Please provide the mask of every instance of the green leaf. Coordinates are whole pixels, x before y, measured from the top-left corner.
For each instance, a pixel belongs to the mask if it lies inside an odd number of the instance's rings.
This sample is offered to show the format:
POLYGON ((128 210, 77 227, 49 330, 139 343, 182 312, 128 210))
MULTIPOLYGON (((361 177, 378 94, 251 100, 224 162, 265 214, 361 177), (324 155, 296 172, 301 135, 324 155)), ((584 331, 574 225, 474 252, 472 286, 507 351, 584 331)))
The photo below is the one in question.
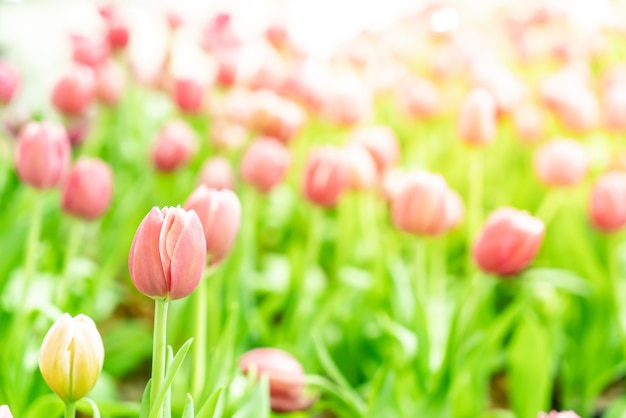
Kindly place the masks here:
POLYGON ((171 367, 167 370, 163 384, 158 393, 150 411, 150 418, 155 418, 173 382, 175 376, 180 368, 185 357, 188 352, 193 341, 193 338, 189 338, 183 345, 176 354, 172 362, 171 367))
POLYGON ((253 389, 247 398, 246 402, 233 414, 232 418, 270 418, 270 406, 269 385, 267 376, 264 375, 259 378, 258 384, 253 382, 253 389))
MULTIPOLYGON (((162 418, 171 418, 172 415, 171 410, 171 388, 168 388, 163 403, 163 410, 162 418)), ((173 352, 173 348, 168 344, 166 354, 166 371, 169 370, 172 365, 174 356, 173 352)))
POLYGON ((201 408, 195 418, 220 418, 222 417, 224 405, 223 404, 223 395, 224 387, 218 387, 210 396, 201 408))
POLYGON ((521 275, 520 282, 523 286, 534 287, 550 286, 556 289, 561 290, 579 296, 585 297, 591 294, 592 289, 588 281, 570 271, 556 268, 534 268, 526 271, 521 275))
POLYGON ((188 393, 187 395, 187 399, 183 413, 181 418, 194 418, 194 405, 193 400, 190 394, 188 393))
POLYGON ((28 418, 53 417, 63 415, 64 407, 62 402, 56 395, 50 394, 49 395, 45 395, 32 402, 30 406, 24 415, 24 418, 28 418))
POLYGON ((604 413, 603 418, 622 418, 626 416, 626 398, 622 398, 614 402, 613 402, 606 412, 604 413))
POLYGON ((140 418, 148 418, 150 411, 150 395, 152 380, 150 379, 147 384, 144 391, 142 398, 141 404, 140 415, 139 413, 140 418))

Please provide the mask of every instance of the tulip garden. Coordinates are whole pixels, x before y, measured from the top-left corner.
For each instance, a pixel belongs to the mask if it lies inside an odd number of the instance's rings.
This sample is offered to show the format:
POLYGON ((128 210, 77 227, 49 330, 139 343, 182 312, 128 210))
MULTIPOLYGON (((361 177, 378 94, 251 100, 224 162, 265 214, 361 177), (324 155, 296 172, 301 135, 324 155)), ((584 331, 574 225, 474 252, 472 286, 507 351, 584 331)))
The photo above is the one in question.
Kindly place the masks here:
POLYGON ((612 1, 604 19, 586 26, 571 2, 511 2, 490 12, 479 24, 459 4, 431 1, 376 30, 364 30, 320 56, 299 43, 288 15, 275 15, 255 34, 241 32, 242 14, 226 10, 192 18, 174 7, 144 16, 122 2, 94 4, 92 14, 99 22, 91 33, 67 33, 64 65, 35 102, 24 100, 38 85, 9 38, 0 42, 0 418, 110 417, 141 418, 397 417, 492 418, 616 418, 626 416, 626 11, 612 1), (159 29, 163 42, 159 50, 145 35, 146 22, 159 29), (157 51, 152 62, 138 53, 150 45, 157 51))

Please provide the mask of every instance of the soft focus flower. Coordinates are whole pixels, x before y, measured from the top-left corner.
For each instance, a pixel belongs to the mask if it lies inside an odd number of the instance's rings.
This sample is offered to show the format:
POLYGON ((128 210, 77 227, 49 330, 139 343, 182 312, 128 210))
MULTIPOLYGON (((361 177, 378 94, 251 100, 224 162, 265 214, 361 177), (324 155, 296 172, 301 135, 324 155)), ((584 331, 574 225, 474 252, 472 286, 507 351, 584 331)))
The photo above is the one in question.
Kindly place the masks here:
POLYGON ((600 112, 598 101, 593 91, 587 88, 570 88, 562 92, 562 96, 554 109, 556 114, 567 128, 574 132, 585 132, 595 127, 598 121, 600 112))
POLYGON ((90 67, 95 69, 106 62, 109 56, 109 47, 106 41, 102 39, 94 38, 78 34, 71 34, 70 38, 72 46, 72 57, 74 62, 90 67))
POLYGON ((96 383, 102 369, 104 357, 104 349, 102 340, 94 322, 82 313, 73 318, 65 312, 51 327, 43 340, 39 357, 39 365, 43 378, 51 389, 65 402, 74 402, 82 398, 89 393, 96 383))
POLYGON ((347 186, 348 178, 348 174, 345 166, 342 160, 341 150, 330 146, 312 149, 306 163, 304 175, 304 182, 303 187, 306 198, 313 203, 323 206, 330 207, 336 205, 342 193, 347 186))
POLYGON ((187 296, 196 288, 202 276, 206 261, 206 246, 202 224, 197 214, 193 211, 189 211, 179 208, 168 207, 161 209, 154 207, 141 222, 135 234, 129 254, 129 269, 131 278, 136 288, 145 295, 154 299, 167 300, 176 300, 187 296))
POLYGON ((440 111, 440 104, 439 93, 435 84, 428 79, 413 77, 415 78, 404 77, 397 85, 395 91, 395 97, 401 110, 413 118, 424 119, 435 116, 440 111))
POLYGON ((407 173, 404 169, 393 167, 384 171, 382 177, 381 190, 383 194, 388 201, 393 201, 403 188, 406 181, 409 177, 411 173, 407 173))
POLYGON ((483 271, 504 276, 513 275, 523 270, 534 258, 538 251, 544 236, 545 227, 542 221, 532 216, 527 211, 522 211, 509 207, 498 209, 490 214, 482 230, 479 234, 473 246, 473 256, 476 263, 483 271))
POLYGON ((11 65, 7 62, 0 60, 0 105, 6 104, 10 102, 16 91, 19 85, 19 75, 16 69, 11 65))
POLYGON ((611 85, 605 90, 604 99, 604 113, 607 126, 614 131, 622 132, 626 131, 626 83, 616 83, 611 85))
POLYGON ((196 150, 196 145, 194 132, 187 124, 180 120, 176 120, 167 124, 160 130, 154 145, 152 155, 153 162, 157 170, 164 172, 168 172, 175 171, 189 162, 196 150))
POLYGON ((94 98, 96 87, 94 73, 91 68, 83 66, 75 65, 60 79, 59 79, 52 92, 52 101, 55 107, 60 111, 68 115, 80 115, 84 113, 92 102, 94 98))
POLYGON ((283 179, 291 163, 291 155, 284 145, 272 138, 266 137, 261 137, 251 143, 241 159, 240 166, 240 170, 242 178, 263 193, 267 193, 283 179))
POLYGON ((229 50, 236 49, 241 45, 241 41, 235 31, 233 24, 233 17, 228 13, 222 12, 215 15, 205 26, 202 35, 201 44, 208 52, 217 52, 221 50, 229 50))
POLYGON ((579 418, 581 417, 574 412, 572 411, 554 411, 554 410, 547 413, 541 412, 539 413, 537 418, 579 418))
POLYGON ((604 174, 597 179, 592 188, 590 195, 589 210, 589 214, 591 222, 596 228, 604 232, 614 232, 619 230, 626 225, 626 173, 617 171, 604 174))
POLYGON ((342 148, 344 161, 348 174, 347 188, 354 190, 367 190, 375 188, 379 179, 377 166, 372 156, 365 147, 357 143, 348 143, 342 148))
POLYGON ((235 186, 235 178, 232 166, 230 161, 223 157, 217 156, 206 161, 203 165, 200 171, 200 178, 199 183, 204 185, 211 189, 215 189, 219 190, 224 189, 234 190, 235 186))
POLYGON ((102 66, 96 70, 96 91, 98 100, 102 103, 109 106, 115 106, 119 101, 124 91, 125 83, 123 70, 117 65, 113 63, 109 63, 102 66))
POLYGON ((108 43, 112 49, 118 49, 123 48, 129 43, 130 33, 128 23, 122 14, 118 12, 114 12, 106 22, 107 37, 108 43))
POLYGON ((532 143, 538 141, 542 136, 544 132, 544 125, 545 123, 543 113, 538 107, 528 104, 524 104, 517 107, 513 112, 513 122, 516 133, 520 140, 525 143, 532 143))
POLYGON ((305 121, 305 116, 302 110, 299 106, 292 102, 283 98, 274 92, 266 90, 260 90, 250 97, 249 107, 246 114, 248 127, 262 135, 269 136, 277 139, 284 143, 289 142, 301 129, 305 121))
POLYGON ((466 97, 461 108, 458 121, 458 131, 460 136, 463 141, 470 145, 477 146, 482 146, 487 145, 495 139, 497 129, 496 110, 494 99, 486 90, 478 88, 471 91, 466 97))
POLYGON ((541 182, 549 186, 556 187, 564 187, 573 186, 579 183, 583 180, 587 173, 589 165, 589 158, 583 146, 577 141, 570 139, 557 138, 543 145, 537 149, 534 158, 534 170, 541 182))
POLYGON ((290 412, 308 409, 314 401, 304 395, 304 370, 298 361, 287 352, 272 348, 258 348, 249 351, 242 356, 239 361, 239 367, 246 376, 254 369, 258 376, 265 376, 268 380, 270 393, 271 407, 274 412, 290 412))
POLYGON ((91 126, 91 118, 87 115, 81 115, 81 116, 66 118, 66 127, 67 135, 69 139, 72 146, 79 145, 83 143, 87 137, 89 130, 91 126))
POLYGON ((173 9, 166 10, 165 17, 167 24, 171 31, 175 30, 183 24, 183 19, 182 15, 178 11, 173 9))
POLYGON ((174 83, 174 91, 173 93, 175 101, 181 111, 193 114, 199 113, 202 109, 204 102, 204 87, 200 81, 193 78, 177 78, 174 83))
POLYGON ((372 156, 379 171, 382 172, 394 165, 400 160, 400 147, 395 134, 389 127, 382 125, 376 125, 374 126, 362 127, 354 129, 350 135, 350 140, 364 147, 372 156))
POLYGON ((472 64, 472 71, 474 80, 476 87, 484 88, 491 96, 494 100, 496 107, 498 113, 507 113, 513 110, 519 104, 526 94, 526 89, 522 81, 507 67, 490 59, 476 59, 472 64))
POLYGON ((13 418, 13 416, 8 406, 9 405, 1 405, 0 408, 0 418, 13 418))
POLYGON ((192 193, 187 200, 184 205, 186 209, 195 211, 198 215, 203 227, 207 253, 210 265, 216 265, 222 261, 229 252, 234 242, 240 227, 241 219, 241 207, 239 199, 232 191, 226 189, 222 190, 209 189, 204 185, 199 185, 192 193))
POLYGON ((45 122, 31 122, 22 128, 15 150, 15 157, 17 172, 20 180, 37 189, 48 189, 56 187, 62 179, 68 166, 71 152, 69 140, 64 129, 56 124, 45 122))
POLYGON ((328 85, 326 87, 322 105, 321 112, 327 119, 336 124, 343 126, 353 126, 359 123, 366 123, 372 118, 374 111, 374 101, 373 94, 363 80, 354 75, 345 75, 343 76, 336 76, 327 80, 328 85))
POLYGON ((210 128, 209 138, 213 146, 218 149, 227 150, 237 150, 245 143, 248 137, 248 132, 246 128, 237 123, 223 120, 215 120, 212 124, 210 128))
POLYGON ((462 220, 464 213, 463 203, 457 193, 449 188, 444 178, 436 174, 421 172, 408 175, 403 181, 402 187, 392 201, 392 219, 395 226, 402 231, 418 235, 436 236, 447 232, 459 224, 462 220))
POLYGON ((88 220, 92 220, 101 216, 108 208, 111 200, 113 177, 111 168, 101 159, 81 157, 77 161, 74 166, 70 171, 64 183, 62 195, 62 208, 67 213, 88 220))

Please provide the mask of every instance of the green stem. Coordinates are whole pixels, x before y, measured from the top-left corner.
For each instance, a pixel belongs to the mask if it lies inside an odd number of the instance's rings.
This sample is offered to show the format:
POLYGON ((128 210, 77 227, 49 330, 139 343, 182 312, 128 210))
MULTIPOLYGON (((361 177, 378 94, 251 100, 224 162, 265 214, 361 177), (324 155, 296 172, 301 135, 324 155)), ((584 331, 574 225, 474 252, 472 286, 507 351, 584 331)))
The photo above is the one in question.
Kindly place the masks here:
POLYGON ((416 304, 420 304, 420 301, 425 298, 429 287, 427 253, 428 255, 427 243, 425 239, 420 239, 417 243, 416 252, 414 256, 415 263, 414 266, 414 278, 415 300, 416 304))
POLYGON ((205 269, 204 276, 194 294, 195 326, 194 336, 196 343, 192 345, 194 361, 192 387, 192 396, 197 400, 199 400, 206 378, 207 365, 206 367, 207 343, 208 298, 209 288, 209 283, 208 278, 209 274, 209 270, 205 269))
MULTIPOLYGON (((37 258, 39 250, 39 242, 42 226, 43 200, 43 196, 38 194, 35 201, 31 221, 31 227, 28 235, 27 242, 25 260, 23 283, 23 288, 21 298, 21 306, 26 306, 26 302, 30 286, 36 271, 37 263, 37 258)), ((22 309, 19 312, 26 311, 22 309)))
POLYGON ((64 308, 68 301, 68 293, 70 277, 70 266, 72 261, 78 253, 79 245, 82 236, 83 228, 83 224, 81 220, 71 219, 70 223, 67 243, 62 274, 57 290, 57 303, 60 308, 64 308))
POLYGON ((470 272, 474 269, 471 251, 473 240, 475 235, 479 229, 482 219, 483 189, 483 167, 482 154, 481 150, 470 150, 469 176, 468 177, 469 182, 468 189, 469 193, 468 202, 468 221, 467 235, 468 267, 467 271, 470 272))
POLYGON ((559 190, 550 190, 546 195, 538 208, 535 213, 535 217, 540 219, 547 225, 557 213, 559 209, 561 201, 562 196, 559 190))
MULTIPOLYGON (((155 300, 155 307, 154 328, 153 343, 152 374, 152 382, 150 398, 152 407, 163 384, 165 375, 166 355, 166 340, 167 318, 168 305, 169 301, 165 300, 155 300)), ((157 418, 162 417, 162 406, 158 411, 157 418)))
POLYGON ((76 404, 73 402, 69 402, 65 404, 65 413, 64 417, 67 418, 75 418, 76 414, 76 404))

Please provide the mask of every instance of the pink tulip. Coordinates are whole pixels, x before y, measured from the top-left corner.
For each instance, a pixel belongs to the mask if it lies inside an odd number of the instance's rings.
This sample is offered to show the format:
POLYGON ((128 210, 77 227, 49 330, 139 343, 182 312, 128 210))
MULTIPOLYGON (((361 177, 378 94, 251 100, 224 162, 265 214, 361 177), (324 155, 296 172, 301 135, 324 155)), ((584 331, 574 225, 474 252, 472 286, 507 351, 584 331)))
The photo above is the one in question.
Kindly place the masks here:
POLYGON ((232 16, 229 13, 223 12, 214 16, 206 25, 203 31, 201 41, 203 46, 207 51, 212 52, 223 50, 230 50, 238 48, 241 44, 241 41, 234 28, 232 16))
POLYGON ((73 54, 72 58, 75 63, 90 67, 94 69, 104 64, 107 60, 109 56, 109 47, 105 40, 101 39, 93 38, 78 34, 72 34, 70 37, 72 46, 73 54))
POLYGON ((329 146, 313 149, 309 154, 305 168, 303 189, 306 197, 311 202, 322 206, 329 207, 336 205, 341 195, 347 186, 348 180, 348 174, 339 149, 329 146))
POLYGON ((320 73, 310 69, 311 65, 306 63, 302 63, 291 70, 285 75, 280 91, 282 95, 298 102, 312 112, 319 112, 323 105, 325 90, 327 86, 324 79, 320 73))
POLYGON ((303 111, 298 105, 281 97, 275 93, 267 90, 262 90, 257 92, 252 96, 247 121, 249 127, 262 135, 273 137, 284 143, 289 142, 300 130, 304 124, 305 118, 303 111))
POLYGON ((272 348, 259 348, 248 351, 239 359, 239 367, 246 376, 254 370, 258 376, 265 376, 268 380, 270 392, 271 407, 274 412, 290 412, 308 409, 314 401, 309 398, 305 397, 304 391, 305 385, 303 368, 297 360, 287 352, 272 348))
POLYGON ((418 235, 438 236, 447 232, 459 224, 463 218, 464 210, 462 202, 458 194, 449 188, 444 178, 436 174, 422 172, 410 174, 404 179, 402 188, 392 201, 392 219, 395 226, 402 231, 418 235))
POLYGON ((574 412, 572 411, 554 411, 554 410, 547 413, 541 412, 539 413, 537 418, 579 418, 581 417, 574 412))
POLYGON ((175 30, 183 24, 183 18, 181 14, 176 10, 171 9, 166 11, 165 15, 166 21, 168 26, 172 31, 175 30))
POLYGON ((123 48, 129 43, 130 33, 127 21, 119 12, 115 12, 107 21, 107 38, 109 46, 113 49, 118 49, 123 48))
POLYGON ((121 68, 117 64, 109 63, 101 67, 96 70, 96 87, 98 100, 102 103, 108 106, 115 106, 119 101, 124 91, 125 84, 124 79, 124 74, 121 68))
POLYGON ((517 107, 513 112, 513 122, 516 133, 519 139, 523 142, 529 144, 535 142, 541 138, 545 130, 544 125, 545 123, 543 114, 539 108, 530 104, 526 104, 517 107))
POLYGON ((536 256, 544 236, 545 227, 542 221, 532 216, 527 212, 508 207, 498 209, 490 214, 482 230, 479 234, 473 246, 473 256, 476 263, 483 271, 503 276, 513 275, 522 271, 536 256))
POLYGON ((395 90, 395 96, 400 108, 407 114, 413 118, 424 119, 433 117, 440 111, 440 95, 435 84, 427 78, 411 78, 405 77, 397 86, 395 90))
POLYGON ((8 406, 9 405, 1 405, 0 408, 0 418, 13 418, 13 416, 8 406))
POLYGON ((350 135, 350 141, 354 142, 364 147, 372 156, 379 171, 382 172, 394 165, 400 160, 400 147, 395 134, 389 127, 382 125, 376 125, 374 126, 362 127, 354 129, 350 135))
POLYGON ((461 108, 458 121, 458 132, 462 140, 470 145, 477 146, 484 146, 490 144, 495 139, 497 128, 495 102, 491 95, 484 89, 473 89, 466 97, 461 108))
POLYGON ((372 156, 365 147, 357 143, 349 143, 342 148, 344 161, 348 174, 347 188, 354 190, 370 190, 376 188, 378 181, 378 169, 375 161, 372 156))
POLYGON ((237 195, 228 189, 220 190, 210 189, 203 185, 199 185, 191 194, 184 205, 186 209, 195 211, 198 215, 203 227, 207 254, 210 265, 217 265, 227 256, 231 249, 238 233, 241 221, 241 206, 237 195))
POLYGON ((180 120, 176 120, 167 124, 160 130, 153 148, 152 159, 155 166, 158 171, 167 172, 172 172, 186 165, 192 158, 196 150, 195 134, 187 124, 180 120))
POLYGON ((604 113, 607 126, 611 129, 618 132, 626 132, 626 82, 624 83, 616 83, 611 85, 605 90, 604 101, 604 113))
POLYGON ((174 81, 174 95, 175 101, 181 111, 192 114, 197 114, 202 110, 204 102, 204 87, 198 80, 191 78, 180 78, 174 81))
POLYGON ((203 165, 200 172, 200 179, 199 183, 204 185, 210 189, 215 189, 220 190, 224 189, 233 190, 235 189, 235 178, 232 166, 230 161, 223 157, 217 156, 206 161, 203 165))
POLYGON ((354 75, 337 77, 328 80, 327 88, 323 97, 323 102, 321 112, 330 122, 343 126, 354 126, 360 123, 367 123, 372 119, 374 111, 374 99, 372 93, 364 81, 354 75))
POLYGON ((18 88, 20 80, 19 79, 19 75, 16 69, 12 65, 7 62, 0 60, 0 106, 4 104, 8 104, 11 100, 15 94, 18 88))
POLYGON ((404 186, 408 178, 410 178, 410 173, 408 173, 404 170, 399 168, 392 167, 391 169, 385 170, 382 176, 382 182, 381 186, 384 197, 390 202, 391 202, 397 197, 404 186))
POLYGON ((574 132, 585 132, 595 127, 598 122, 599 116, 599 106, 598 101, 593 91, 589 88, 572 86, 563 92, 556 105, 555 109, 555 113, 567 128, 574 132))
POLYGON ((579 142, 569 139, 557 138, 543 145, 536 151, 534 159, 534 170, 540 181, 548 186, 557 187, 568 187, 573 186, 579 183, 583 180, 587 173, 589 165, 589 158, 584 148, 579 142))
POLYGON ((284 178, 291 163, 291 155, 284 145, 272 138, 266 137, 261 137, 253 142, 244 153, 240 163, 240 170, 242 178, 247 182, 251 184, 261 192, 267 193, 279 183, 284 178))
POLYGON ((131 278, 136 288, 145 295, 154 299, 165 300, 176 300, 187 296, 196 288, 202 276, 206 261, 206 245, 202 225, 198 216, 194 211, 187 211, 180 208, 167 207, 162 209, 154 208, 146 216, 139 226, 132 243, 129 256, 129 269, 131 278))
POLYGON ((222 150, 236 150, 241 148, 248 138, 248 132, 246 128, 237 123, 220 120, 215 120, 211 126, 210 131, 210 140, 212 145, 216 148, 222 150))
POLYGON ((30 122, 21 130, 15 151, 15 159, 18 176, 23 182, 38 189, 50 189, 56 187, 61 181, 67 169, 69 163, 71 152, 69 140, 64 129, 56 124, 45 122, 30 122))
POLYGON ((604 174, 597 179, 591 190, 589 205, 589 214, 591 222, 596 228, 604 232, 614 232, 623 228, 626 224, 626 173, 617 171, 604 174))
POLYGON ((238 70, 236 76, 236 83, 252 90, 267 90, 278 91, 283 83, 285 76, 285 66, 283 58, 269 45, 262 43, 255 43, 248 46, 241 48, 238 58, 238 70))
POLYGON ((83 114, 94 100, 96 86, 94 74, 92 69, 88 67, 75 65, 71 68, 68 73, 59 80, 55 86, 52 93, 52 102, 57 109, 66 114, 74 116, 83 114))
POLYGON ((111 169, 104 161, 94 158, 81 157, 77 161, 65 180, 62 193, 62 207, 65 212, 71 215, 88 220, 93 220, 98 218, 103 215, 110 205, 112 194, 113 175, 111 169))

